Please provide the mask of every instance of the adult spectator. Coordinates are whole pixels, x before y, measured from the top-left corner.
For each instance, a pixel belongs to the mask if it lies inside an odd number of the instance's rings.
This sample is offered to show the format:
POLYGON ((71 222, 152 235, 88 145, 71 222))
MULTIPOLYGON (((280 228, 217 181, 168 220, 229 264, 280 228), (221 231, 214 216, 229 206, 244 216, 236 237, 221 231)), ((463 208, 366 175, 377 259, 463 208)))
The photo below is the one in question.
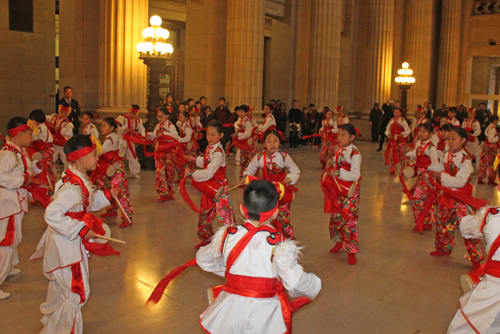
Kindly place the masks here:
POLYGON ((205 109, 207 105, 207 98, 205 96, 201 96, 199 100, 201 104, 200 109, 200 113, 204 113, 203 112, 205 109))
POLYGON ((429 120, 432 118, 433 111, 430 106, 429 102, 424 102, 424 107, 423 105, 424 113, 424 117, 429 120))
POLYGON ((63 103, 66 102, 71 108, 72 109, 70 115, 69 115, 74 126, 73 133, 78 135, 79 131, 80 123, 79 118, 80 114, 80 110, 78 101, 72 98, 72 88, 68 86, 65 86, 63 91, 64 95, 64 97, 58 101, 58 106, 63 103))
POLYGON ((372 142, 378 142, 379 137, 380 127, 382 121, 383 113, 379 106, 379 103, 375 103, 371 111, 370 110, 369 123, 371 128, 372 138, 372 142))
MULTIPOLYGON (((316 134, 318 129, 319 118, 319 114, 315 107, 315 105, 311 103, 309 106, 308 117, 309 122, 310 126, 310 130, 311 134, 316 134)), ((318 144, 319 142, 319 138, 318 138, 312 137, 314 138, 310 138, 309 143, 310 144, 318 144)))
POLYGON ((436 110, 436 112, 434 113, 432 121, 433 121, 434 125, 439 125, 439 122, 442 117, 448 117, 448 111, 445 104, 442 104, 441 108, 436 110))
POLYGON ((298 107, 298 101, 294 99, 293 104, 293 108, 289 110, 288 117, 288 118, 290 125, 290 148, 296 148, 298 143, 298 133, 300 129, 300 127, 302 116, 301 110, 298 107))
POLYGON ((231 130, 234 131, 234 127, 229 127, 231 114, 230 110, 225 106, 226 100, 223 96, 219 100, 219 105, 215 111, 214 114, 214 119, 226 125, 223 132, 224 134, 223 138, 221 140, 221 145, 222 145, 225 150, 227 146, 225 146, 229 139, 231 134, 231 130))
POLYGON ((383 115, 379 133, 380 134, 380 138, 379 147, 376 151, 380 151, 382 150, 385 138, 386 138, 385 131, 390 121, 394 116, 393 110, 395 107, 393 98, 390 99, 390 100, 385 103, 382 107, 382 109, 384 113, 383 115))
MULTIPOLYGON (((311 127, 312 129, 312 125, 309 118, 309 109, 304 107, 302 110, 301 127, 301 136, 302 138, 306 136, 308 136, 312 134, 311 127)), ((304 145, 308 144, 309 145, 310 140, 302 139, 300 144, 304 145)))
MULTIPOLYGON (((285 103, 281 103, 278 110, 274 115, 276 123, 276 126, 277 130, 282 132, 284 137, 285 136, 287 135, 285 134, 288 117, 286 110, 286 106, 285 103)), ((282 141, 281 139, 282 143, 283 145, 283 139, 282 141)))
POLYGON ((481 134, 478 137, 479 141, 481 142, 485 141, 486 138, 485 133, 486 128, 489 126, 490 122, 491 111, 486 108, 486 104, 484 102, 480 102, 478 106, 476 113, 475 119, 480 123, 481 130, 481 134))

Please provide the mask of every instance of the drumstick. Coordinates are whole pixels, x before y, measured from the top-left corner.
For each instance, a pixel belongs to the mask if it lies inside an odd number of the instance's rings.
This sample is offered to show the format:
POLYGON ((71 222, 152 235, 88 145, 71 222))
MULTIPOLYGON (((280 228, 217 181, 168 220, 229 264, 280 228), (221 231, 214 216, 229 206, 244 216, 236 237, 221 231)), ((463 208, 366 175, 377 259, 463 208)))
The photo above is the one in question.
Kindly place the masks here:
POLYGON ((332 177, 336 184, 339 190, 341 189, 341 188, 337 180, 336 181, 336 177, 332 177))
POLYGON ((237 188, 241 187, 242 186, 238 184, 238 185, 235 186, 228 189, 228 192, 237 188))
POLYGON ((132 224, 132 223, 130 219, 124 209, 116 196, 113 196, 113 197, 121 210, 123 214, 124 214, 128 221, 131 226, 132 224))
POLYGON ((104 240, 116 242, 124 244, 126 244, 126 242, 125 241, 113 238, 107 237, 100 235, 96 234, 96 238, 99 238, 104 240))

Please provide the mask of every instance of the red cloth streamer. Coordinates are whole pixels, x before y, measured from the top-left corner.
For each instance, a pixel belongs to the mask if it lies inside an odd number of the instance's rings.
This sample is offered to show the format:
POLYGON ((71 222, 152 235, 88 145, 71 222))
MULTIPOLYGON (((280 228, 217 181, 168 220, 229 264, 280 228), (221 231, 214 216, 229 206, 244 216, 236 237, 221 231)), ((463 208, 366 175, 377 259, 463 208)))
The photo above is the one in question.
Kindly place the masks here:
POLYGON ((191 209, 197 213, 200 214, 200 210, 199 209, 194 203, 189 196, 189 195, 186 190, 185 185, 185 183, 188 177, 184 177, 180 182, 180 186, 179 184, 181 194, 186 203, 190 206, 191 209))
POLYGON ((153 141, 147 140, 139 134, 134 132, 129 132, 122 135, 123 139, 127 141, 127 145, 129 149, 130 149, 134 157, 136 157, 134 147, 130 144, 133 143, 143 145, 144 153, 146 157, 150 157, 154 156, 155 152, 147 152, 146 150, 146 146, 149 145, 153 145, 153 141))
POLYGON ((9 137, 14 137, 21 132, 22 132, 30 128, 27 124, 26 124, 19 126, 12 129, 8 130, 9 137))
POLYGON ((409 190, 403 178, 402 177, 402 173, 400 173, 399 176, 400 181, 403 187, 403 191, 411 202, 412 201, 414 200, 412 193, 409 190))
POLYGON ((93 142, 91 146, 86 146, 83 148, 70 153, 66 155, 66 159, 70 162, 73 162, 89 154, 96 149, 96 144, 94 143, 93 142))
MULTIPOLYGON (((343 210, 340 207, 337 201, 337 197, 338 195, 333 189, 331 190, 326 187, 321 182, 321 187, 325 195, 325 199, 324 210, 325 213, 340 213, 343 218, 348 223, 351 219, 352 221, 352 216, 348 213, 343 210)), ((328 176, 326 177, 330 177, 332 176, 328 176)))
POLYGON ((321 135, 319 134, 312 134, 314 135, 303 136, 302 138, 303 140, 314 137, 321 137, 321 135))
POLYGON ((81 269, 80 263, 76 263, 71 265, 72 275, 71 291, 79 295, 80 297, 80 303, 83 303, 85 300, 85 291, 84 286, 81 269))
POLYGON ((457 189, 453 189, 445 187, 435 181, 432 176, 430 179, 431 184, 436 187, 437 190, 443 191, 443 196, 439 196, 438 201, 439 203, 444 205, 449 208, 453 206, 453 200, 457 201, 461 201, 471 206, 477 210, 485 206, 490 205, 491 202, 489 200, 481 199, 476 198, 467 194, 472 192, 472 185, 468 182, 463 188, 457 189))
POLYGON ((48 189, 37 184, 31 183, 25 188, 31 193, 31 194, 34 200, 41 204, 45 209, 50 203, 52 199, 51 198, 48 193, 48 189))
POLYGON ((14 215, 10 216, 9 215, 8 222, 6 233, 4 239, 0 242, 0 246, 11 246, 13 243, 15 235, 15 222, 14 215))

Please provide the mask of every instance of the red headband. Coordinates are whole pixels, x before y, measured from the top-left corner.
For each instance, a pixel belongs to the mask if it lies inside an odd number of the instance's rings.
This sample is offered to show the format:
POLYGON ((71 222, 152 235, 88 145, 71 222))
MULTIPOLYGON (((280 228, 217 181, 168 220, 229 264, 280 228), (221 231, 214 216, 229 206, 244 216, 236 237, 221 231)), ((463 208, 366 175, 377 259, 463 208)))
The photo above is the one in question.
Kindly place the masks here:
POLYGON ((61 106, 61 110, 64 111, 69 111, 70 109, 69 105, 68 107, 61 106))
POLYGON ((131 112, 136 113, 140 112, 138 111, 140 110, 133 107, 131 107, 131 112))
POLYGON ((24 131, 30 128, 27 124, 26 124, 19 126, 10 130, 8 130, 9 137, 14 137, 19 133, 24 131))
POLYGON ((100 117, 96 114, 93 114, 94 119, 95 118, 96 118, 100 117))
POLYGON ((417 111, 419 112, 423 111, 423 108, 418 108, 417 111))
POLYGON ((470 108, 469 107, 468 112, 475 112, 475 109, 474 108, 470 108))
POLYGON ((338 106, 337 108, 336 106, 336 110, 341 110, 344 108, 342 106, 338 106))
POLYGON ((359 129, 358 128, 354 128, 355 132, 357 133, 358 137, 361 137, 362 135, 359 129))
MULTIPOLYGON (((270 210, 266 212, 260 212, 262 213, 258 214, 259 218, 258 220, 261 224, 265 222, 267 220, 272 217, 272 216, 276 211, 278 209, 279 201, 276 204, 276 206, 270 210)), ((241 206, 245 214, 245 217, 248 219, 253 219, 249 216, 249 212, 247 208, 242 204, 241 206)))
POLYGON ((92 146, 86 146, 83 148, 70 153, 66 155, 66 159, 71 162, 73 162, 87 155, 96 149, 96 144, 92 142, 92 146))
POLYGON ((115 118, 114 123, 115 123, 119 126, 121 127, 121 123, 117 120, 115 118))

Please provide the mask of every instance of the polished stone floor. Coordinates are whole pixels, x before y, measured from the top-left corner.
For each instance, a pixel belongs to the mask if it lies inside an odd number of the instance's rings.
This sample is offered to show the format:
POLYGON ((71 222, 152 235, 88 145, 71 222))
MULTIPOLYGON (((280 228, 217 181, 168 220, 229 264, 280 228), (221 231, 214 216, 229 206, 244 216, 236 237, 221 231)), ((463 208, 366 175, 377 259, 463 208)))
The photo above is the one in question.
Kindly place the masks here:
MULTIPOLYGON (((294 333, 384 333, 411 334, 418 330, 422 333, 444 333, 456 310, 461 292, 459 277, 472 267, 464 258, 463 240, 458 233, 456 250, 449 258, 433 258, 428 253, 433 250, 434 230, 419 234, 412 231, 414 226, 411 205, 403 194, 399 182, 387 173, 388 168, 383 164, 383 152, 375 152, 376 144, 359 140, 358 146, 363 156, 359 232, 360 251, 357 266, 348 266, 346 253, 330 254, 329 249, 333 246, 328 234, 329 215, 323 212, 323 196, 319 186, 320 170, 318 150, 309 148, 287 149, 302 171, 298 186, 300 190, 292 207, 291 215, 297 239, 305 246, 303 264, 306 271, 313 272, 322 279, 323 289, 316 300, 296 313, 293 318, 294 333)), ((85 333, 202 333, 198 325, 198 316, 207 306, 207 288, 223 283, 222 279, 195 268, 190 268, 170 285, 161 301, 153 310, 146 311, 142 307, 156 284, 166 273, 195 257, 197 215, 191 211, 178 194, 174 201, 157 205, 154 187, 154 172, 143 170, 141 180, 130 180, 130 190, 135 213, 133 227, 123 230, 118 229, 119 219, 112 218, 105 221, 111 226, 113 237, 126 240, 126 245, 112 244, 122 255, 106 257, 92 256, 90 260, 91 296, 83 311, 85 333)), ((0 302, 0 334, 37 333, 41 328, 39 306, 44 300, 48 283, 42 273, 42 260, 28 262, 45 227, 42 207, 33 206, 23 220, 24 239, 19 248, 21 274, 7 279, 0 289, 13 293, 10 298, 0 302)), ((482 185, 476 189, 476 197, 489 198, 496 204, 500 203, 498 194, 492 186, 482 185)), ((239 169, 231 159, 228 169, 230 183, 235 184, 239 169)), ((231 192, 234 208, 241 203, 242 189, 231 192)), ((195 191, 189 190, 197 203, 199 196, 195 191)))

